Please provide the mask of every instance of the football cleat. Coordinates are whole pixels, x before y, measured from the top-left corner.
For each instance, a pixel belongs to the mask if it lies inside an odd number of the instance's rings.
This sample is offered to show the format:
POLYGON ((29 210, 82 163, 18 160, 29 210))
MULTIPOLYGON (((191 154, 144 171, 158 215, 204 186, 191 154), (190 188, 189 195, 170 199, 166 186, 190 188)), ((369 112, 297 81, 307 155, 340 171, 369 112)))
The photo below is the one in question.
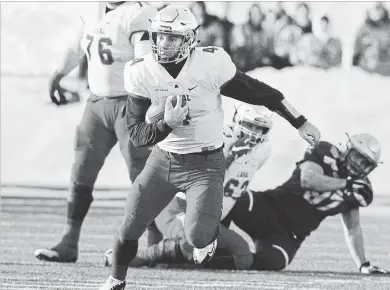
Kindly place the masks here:
POLYGON ((34 254, 37 259, 51 262, 55 262, 72 263, 76 262, 78 257, 78 252, 77 248, 75 249, 65 248, 60 246, 56 246, 56 247, 49 249, 39 249, 35 250, 34 254))
POLYGON ((217 246, 217 239, 215 239, 212 243, 207 246, 203 248, 194 248, 193 251, 193 259, 196 265, 197 264, 204 264, 211 260, 215 253, 217 246))
POLYGON ((126 285, 126 281, 123 281, 113 278, 111 275, 103 286, 98 289, 101 290, 124 290, 126 285))

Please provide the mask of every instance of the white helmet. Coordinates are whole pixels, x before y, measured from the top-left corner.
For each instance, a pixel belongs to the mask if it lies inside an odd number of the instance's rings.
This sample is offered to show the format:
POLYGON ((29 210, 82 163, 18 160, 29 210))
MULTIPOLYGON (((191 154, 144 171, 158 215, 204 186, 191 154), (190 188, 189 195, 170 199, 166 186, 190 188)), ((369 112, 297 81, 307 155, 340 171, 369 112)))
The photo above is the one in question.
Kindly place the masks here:
POLYGON ((371 135, 367 133, 362 133, 351 136, 351 138, 348 134, 348 140, 344 146, 341 150, 341 159, 345 165, 347 172, 351 178, 363 178, 367 176, 370 172, 376 168, 379 162, 380 157, 381 153, 381 146, 379 142, 376 138, 371 135))
MULTIPOLYGON (((177 63, 186 58, 197 44, 197 38, 196 40, 198 24, 195 17, 187 7, 176 5, 169 5, 158 12, 151 24, 149 30, 152 53, 157 62, 162 63, 177 63), (161 54, 162 48, 157 45, 157 33, 163 33, 182 36, 183 40, 181 47, 177 49, 170 49, 170 51, 177 52, 174 57, 167 58, 161 54)), ((164 49, 165 52, 168 49, 164 49)))
POLYGON ((254 143, 262 142, 264 141, 273 125, 272 116, 273 112, 262 106, 249 105, 245 104, 239 104, 235 109, 235 113, 233 117, 233 121, 235 126, 242 134, 246 134, 251 138, 254 143), (257 130, 262 127, 262 130, 257 130))

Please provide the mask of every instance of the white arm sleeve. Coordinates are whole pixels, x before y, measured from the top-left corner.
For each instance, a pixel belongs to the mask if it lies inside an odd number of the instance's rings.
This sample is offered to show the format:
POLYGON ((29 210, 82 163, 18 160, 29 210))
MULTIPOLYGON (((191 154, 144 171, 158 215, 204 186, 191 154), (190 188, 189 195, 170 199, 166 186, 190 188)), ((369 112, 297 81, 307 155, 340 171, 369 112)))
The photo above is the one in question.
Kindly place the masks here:
POLYGON ((83 57, 84 57, 85 53, 81 47, 80 43, 83 36, 84 26, 84 25, 80 20, 80 24, 77 31, 76 35, 69 48, 66 50, 64 58, 62 59, 56 69, 57 72, 62 74, 65 75, 69 74, 79 63, 83 57))

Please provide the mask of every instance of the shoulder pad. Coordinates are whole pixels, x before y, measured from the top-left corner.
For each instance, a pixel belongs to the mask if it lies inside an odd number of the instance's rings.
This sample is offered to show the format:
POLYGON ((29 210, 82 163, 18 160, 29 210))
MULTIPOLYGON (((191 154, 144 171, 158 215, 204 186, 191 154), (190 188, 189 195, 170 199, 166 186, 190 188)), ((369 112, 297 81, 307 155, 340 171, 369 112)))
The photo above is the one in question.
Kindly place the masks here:
POLYGON ((138 58, 135 58, 129 62, 129 66, 132 66, 140 62, 143 62, 144 60, 144 58, 142 57, 138 58))

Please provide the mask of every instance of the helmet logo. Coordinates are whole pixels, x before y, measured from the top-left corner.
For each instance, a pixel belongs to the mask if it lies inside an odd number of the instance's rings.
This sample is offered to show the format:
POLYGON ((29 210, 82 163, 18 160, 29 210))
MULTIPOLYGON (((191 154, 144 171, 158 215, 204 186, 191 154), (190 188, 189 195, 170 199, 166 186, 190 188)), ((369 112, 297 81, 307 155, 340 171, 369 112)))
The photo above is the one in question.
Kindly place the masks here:
POLYGON ((163 25, 161 25, 157 28, 160 30, 161 30, 161 32, 167 31, 171 32, 172 31, 172 27, 163 25))

